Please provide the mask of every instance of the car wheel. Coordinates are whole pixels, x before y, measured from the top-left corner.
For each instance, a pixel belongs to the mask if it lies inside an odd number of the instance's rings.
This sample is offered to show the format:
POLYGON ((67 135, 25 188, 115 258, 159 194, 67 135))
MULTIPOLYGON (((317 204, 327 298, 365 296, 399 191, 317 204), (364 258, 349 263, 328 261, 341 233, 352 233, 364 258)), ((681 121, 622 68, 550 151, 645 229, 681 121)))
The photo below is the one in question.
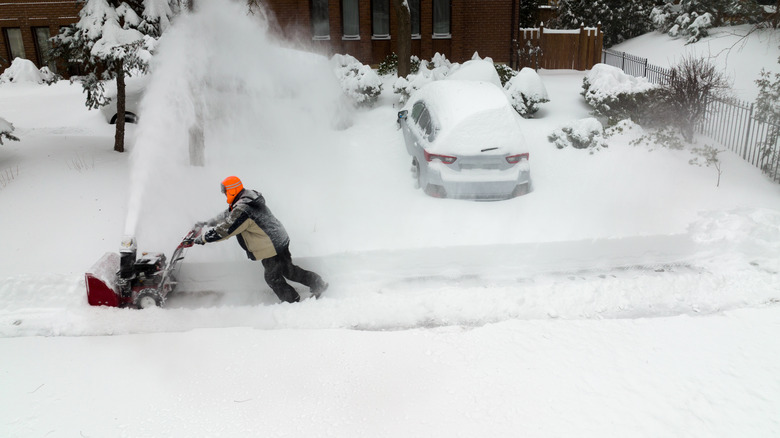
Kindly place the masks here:
POLYGON ((421 173, 419 164, 416 158, 413 158, 412 163, 412 170, 411 168, 413 178, 414 180, 414 188, 417 189, 421 188, 421 173))
MULTIPOLYGON (((128 123, 137 123, 137 117, 134 113, 130 112, 126 112, 125 115, 125 122, 128 123)), ((110 124, 116 124, 118 116, 115 113, 110 122, 110 124)))

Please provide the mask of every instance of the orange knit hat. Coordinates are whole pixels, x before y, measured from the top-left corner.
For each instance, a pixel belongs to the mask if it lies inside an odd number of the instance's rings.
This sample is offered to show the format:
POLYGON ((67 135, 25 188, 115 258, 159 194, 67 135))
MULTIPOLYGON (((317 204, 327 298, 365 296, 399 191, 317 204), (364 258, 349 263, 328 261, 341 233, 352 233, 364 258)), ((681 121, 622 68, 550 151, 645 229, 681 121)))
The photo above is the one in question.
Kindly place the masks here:
POLYGON ((221 189, 222 193, 226 195, 228 204, 232 204, 235 198, 243 189, 243 185, 241 181, 238 177, 234 176, 229 176, 222 181, 221 185, 221 189))

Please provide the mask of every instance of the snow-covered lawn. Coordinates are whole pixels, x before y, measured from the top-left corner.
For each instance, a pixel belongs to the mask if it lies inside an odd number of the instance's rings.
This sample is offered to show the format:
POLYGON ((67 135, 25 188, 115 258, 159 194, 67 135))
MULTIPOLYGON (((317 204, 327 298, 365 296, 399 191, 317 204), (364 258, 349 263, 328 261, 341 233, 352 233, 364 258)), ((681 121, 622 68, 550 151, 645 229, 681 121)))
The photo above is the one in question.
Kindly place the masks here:
MULTIPOLYGON (((86 111, 80 85, 0 85, 0 115, 13 124, 20 141, 0 145, 0 436, 125 436, 130 437, 189 436, 421 436, 774 436, 780 434, 780 306, 780 188, 734 154, 724 153, 720 188, 715 169, 690 166, 691 152, 629 145, 636 132, 614 136, 601 151, 557 149, 546 136, 561 125, 589 116, 580 91, 584 71, 540 71, 550 99, 532 119, 522 120, 530 150, 534 192, 505 202, 478 202, 432 199, 413 187, 409 159, 395 121, 398 103, 388 83, 375 109, 343 112, 328 63, 280 49, 248 18, 232 15, 232 8, 207 8, 175 25, 162 42, 138 126, 128 126, 128 154, 112 152, 113 130, 97 111, 86 111), (123 233, 134 232, 142 250, 171 252, 192 224, 225 208, 218 182, 232 173, 263 194, 292 237, 291 251, 298 263, 322 274, 332 285, 321 299, 281 305, 262 279, 261 264, 247 261, 235 241, 192 248, 183 263, 179 288, 164 308, 145 311, 88 307, 82 274, 106 251, 116 251, 123 233), (205 101, 206 167, 187 167, 186 134, 196 101, 205 101)), ((776 66, 776 54, 757 51, 768 67, 776 66)))

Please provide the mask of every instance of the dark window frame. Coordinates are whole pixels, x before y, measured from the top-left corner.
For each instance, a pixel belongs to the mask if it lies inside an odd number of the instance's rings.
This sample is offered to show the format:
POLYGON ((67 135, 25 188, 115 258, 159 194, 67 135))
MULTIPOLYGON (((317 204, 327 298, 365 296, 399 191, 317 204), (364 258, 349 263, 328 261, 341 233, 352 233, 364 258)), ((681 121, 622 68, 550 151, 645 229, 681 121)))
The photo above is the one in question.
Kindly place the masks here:
POLYGON ((7 51, 6 55, 9 57, 8 62, 10 65, 16 57, 27 59, 26 51, 24 45, 24 41, 22 32, 21 27, 3 27, 2 30, 3 37, 5 41, 6 45, 7 51), (11 40, 9 36, 9 30, 16 30, 19 32, 19 36, 21 43, 21 56, 14 56, 11 40))
POLYGON ((421 39, 421 25, 420 8, 421 0, 407 0, 410 8, 410 15, 411 29, 412 39, 421 39), (413 2, 417 8, 412 7, 413 2), (416 15, 414 12, 416 8, 416 13, 416 15), (416 26, 416 32, 414 31, 416 26))
POLYGON ((432 11, 432 20, 433 30, 432 39, 451 39, 452 23, 452 4, 451 0, 433 0, 432 3, 433 10, 432 11), (442 27, 439 25, 437 26, 437 22, 443 19, 446 18, 447 32, 437 32, 437 27, 442 27), (441 9, 446 9, 446 17, 437 16, 437 13, 441 13, 441 9), (446 2, 446 8, 440 5, 442 2, 446 2))
POLYGON ((391 8, 390 0, 371 0, 371 17, 372 35, 372 39, 382 40, 386 40, 391 38, 390 18, 391 8), (377 13, 383 12, 377 10, 378 5, 385 5, 385 16, 384 20, 387 29, 387 33, 382 33, 380 28, 378 33, 377 31, 377 27, 382 24, 377 19, 377 13))
POLYGON ((359 0, 341 0, 342 30, 342 40, 360 40, 360 9, 359 0), (356 17, 356 23, 347 23, 348 18, 346 12, 347 3, 352 4, 354 3, 355 9, 354 14, 356 17), (356 28, 356 33, 352 34, 347 34, 348 25, 351 25, 354 24, 356 28))
POLYGON ((330 19, 329 0, 310 0, 311 28, 313 40, 330 40, 330 19), (318 33, 318 30, 326 30, 327 32, 318 33), (324 12, 324 17, 320 15, 324 12), (324 5, 324 10, 322 9, 324 5))
POLYGON ((39 68, 48 67, 53 73, 57 73, 56 63, 54 61, 49 55, 48 51, 51 50, 51 31, 49 26, 33 26, 31 28, 37 60, 39 64, 39 68), (47 32, 48 48, 44 49, 41 48, 39 39, 38 30, 44 28, 47 32))

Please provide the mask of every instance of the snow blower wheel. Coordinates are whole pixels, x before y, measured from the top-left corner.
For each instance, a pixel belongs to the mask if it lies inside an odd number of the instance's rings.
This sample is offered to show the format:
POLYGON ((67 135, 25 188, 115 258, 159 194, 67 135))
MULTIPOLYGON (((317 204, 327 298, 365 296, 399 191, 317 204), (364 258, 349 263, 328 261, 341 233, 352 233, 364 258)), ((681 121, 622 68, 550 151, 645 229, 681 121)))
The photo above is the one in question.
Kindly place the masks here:
POLYGON ((162 299, 159 293, 156 289, 148 288, 140 291, 135 301, 137 309, 143 309, 155 307, 162 307, 162 299))

